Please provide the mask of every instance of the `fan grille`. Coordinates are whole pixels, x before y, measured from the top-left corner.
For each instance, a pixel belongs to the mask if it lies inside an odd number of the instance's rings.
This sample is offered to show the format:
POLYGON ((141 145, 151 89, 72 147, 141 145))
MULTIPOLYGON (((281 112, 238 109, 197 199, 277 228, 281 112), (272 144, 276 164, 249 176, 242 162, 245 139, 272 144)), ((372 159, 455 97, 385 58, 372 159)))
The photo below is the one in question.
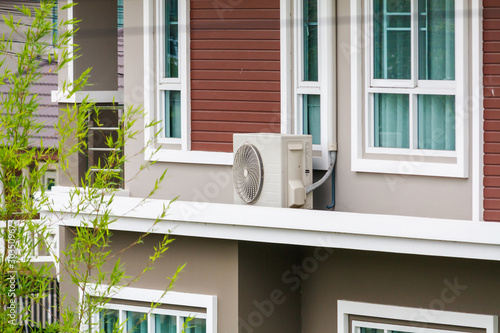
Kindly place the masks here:
POLYGON ((236 192, 243 202, 250 204, 254 203, 257 201, 262 190, 263 182, 263 166, 260 154, 255 146, 249 143, 242 144, 234 155, 233 174, 233 181, 236 192))

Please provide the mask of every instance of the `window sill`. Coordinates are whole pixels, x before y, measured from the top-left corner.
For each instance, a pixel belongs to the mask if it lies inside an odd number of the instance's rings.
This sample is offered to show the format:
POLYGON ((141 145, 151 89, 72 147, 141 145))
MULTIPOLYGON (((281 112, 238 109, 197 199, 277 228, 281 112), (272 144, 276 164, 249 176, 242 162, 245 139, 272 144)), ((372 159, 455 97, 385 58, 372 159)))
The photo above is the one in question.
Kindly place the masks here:
POLYGON ((145 151, 145 160, 150 161, 164 162, 181 163, 224 165, 233 166, 233 153, 217 152, 195 151, 190 151, 166 149, 161 149, 157 151, 151 148, 147 148, 145 151))
POLYGON ((420 156, 407 155, 399 160, 388 160, 361 158, 352 157, 352 163, 351 170, 357 172, 385 173, 388 174, 414 175, 427 176, 450 177, 455 178, 468 178, 468 171, 464 163, 457 163, 431 162, 423 161, 420 156))

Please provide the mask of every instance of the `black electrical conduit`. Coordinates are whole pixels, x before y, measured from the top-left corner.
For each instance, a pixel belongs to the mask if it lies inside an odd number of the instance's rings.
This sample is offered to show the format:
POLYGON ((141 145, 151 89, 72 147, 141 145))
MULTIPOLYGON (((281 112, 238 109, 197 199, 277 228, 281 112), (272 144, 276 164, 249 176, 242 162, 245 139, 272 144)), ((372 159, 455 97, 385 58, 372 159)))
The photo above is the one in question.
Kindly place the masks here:
POLYGON ((315 183, 311 184, 306 187, 306 193, 309 193, 313 191, 323 184, 331 175, 332 177, 332 203, 326 207, 330 209, 334 207, 335 203, 335 176, 332 174, 335 166, 336 161, 337 153, 336 151, 330 151, 330 163, 329 167, 327 171, 321 179, 315 183))

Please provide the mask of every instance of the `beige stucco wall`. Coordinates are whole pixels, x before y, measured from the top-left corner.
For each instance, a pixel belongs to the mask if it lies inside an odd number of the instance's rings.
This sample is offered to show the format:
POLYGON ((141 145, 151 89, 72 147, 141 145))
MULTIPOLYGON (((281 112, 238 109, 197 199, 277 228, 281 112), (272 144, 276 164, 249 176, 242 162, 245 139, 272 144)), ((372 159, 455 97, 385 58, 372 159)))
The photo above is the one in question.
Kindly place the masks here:
MULTIPOLYGON (((237 332, 238 302, 238 242, 198 238, 175 237, 175 241, 171 243, 168 250, 163 257, 156 261, 154 269, 146 273, 135 283, 130 287, 158 290, 165 290, 170 282, 167 277, 172 277, 178 267, 187 264, 174 285, 173 291, 217 296, 218 326, 218 333, 232 333, 237 332)), ((126 271, 126 275, 134 277, 141 273, 147 262, 149 257, 154 252, 153 247, 158 245, 162 238, 158 235, 150 235, 144 239, 144 243, 133 247, 118 255, 126 271)), ((113 232, 110 249, 113 254, 122 250, 137 240, 140 234, 128 232, 113 232)), ((61 283, 62 295, 65 295, 67 304, 78 298, 77 289, 71 284, 63 269, 61 283)), ((72 232, 66 227, 62 234, 63 248, 73 239, 72 232)), ((108 264, 106 269, 110 271, 115 262, 114 260, 108 264)))
MULTIPOLYGON (((443 218, 470 219, 472 208, 471 179, 389 175, 390 174, 359 173, 351 171, 351 156, 350 59, 345 47, 337 47, 337 80, 338 112, 338 141, 339 147, 336 171, 336 211, 388 214, 443 218)), ((132 196, 144 196, 152 189, 155 179, 167 168, 167 178, 155 197, 162 198, 172 198, 179 195, 181 200, 233 203, 233 192, 231 182, 231 168, 226 166, 171 163, 159 162, 127 184, 132 196)), ((125 0, 125 104, 141 106, 144 102, 143 75, 143 49, 142 22, 143 14, 142 1, 125 0)), ((337 45, 350 46, 350 15, 349 0, 338 0, 337 5, 337 45)), ((325 185, 314 193, 315 209, 322 209, 331 202, 330 180, 325 185)), ((144 160, 142 154, 129 159, 125 174, 127 179, 135 176, 144 160)), ((127 146, 126 153, 131 156, 143 147, 142 135, 138 140, 127 146)), ((140 120, 134 128, 140 130, 144 124, 140 120)))
MULTIPOLYGON (((350 6, 348 0, 337 0, 337 47, 338 131, 338 138, 339 146, 336 176, 337 210, 353 212, 389 214, 447 218, 470 219, 472 215, 472 194, 471 179, 416 176, 408 176, 355 172, 351 172, 351 126, 350 53, 345 50, 350 44, 350 6)), ((469 148, 469 161, 471 157, 469 148)))
POLYGON ((80 56, 74 62, 74 72, 75 78, 82 73, 88 68, 92 68, 88 82, 90 84, 83 89, 87 91, 106 90, 118 90, 118 59, 117 52, 118 48, 117 19, 117 0, 86 0, 80 2, 74 7, 73 12, 74 17, 78 19, 83 18, 78 24, 79 29, 74 39, 74 43, 79 44, 79 52, 80 56))
MULTIPOLYGON (((494 315, 500 315, 500 278, 500 262, 394 254, 341 250, 334 250, 325 261, 316 260, 314 265, 309 262, 303 272, 308 275, 303 280, 302 295, 303 333, 326 332, 337 332, 337 300, 343 300, 438 310, 494 315)), ((433 318, 432 311, 421 310, 415 320, 428 320, 433 318)), ((315 258, 314 248, 307 248, 303 254, 303 260, 315 258)))

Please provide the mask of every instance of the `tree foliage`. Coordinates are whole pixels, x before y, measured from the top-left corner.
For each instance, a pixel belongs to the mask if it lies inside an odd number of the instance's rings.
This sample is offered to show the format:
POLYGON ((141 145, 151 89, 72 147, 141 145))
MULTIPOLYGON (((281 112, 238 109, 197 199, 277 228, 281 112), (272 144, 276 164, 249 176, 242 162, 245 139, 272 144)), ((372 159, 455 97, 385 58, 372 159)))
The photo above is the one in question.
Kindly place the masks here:
MULTIPOLYGON (((119 185, 126 182, 121 171, 127 158, 122 152, 126 142, 135 138, 139 133, 133 130, 133 123, 144 115, 141 109, 132 107, 123 111, 117 135, 105 137, 105 142, 112 152, 104 161, 100 162, 81 179, 72 179, 74 187, 70 194, 69 213, 62 214, 52 210, 52 203, 42 180, 47 168, 47 162, 58 163, 59 171, 70 175, 70 161, 87 152, 88 122, 93 118, 99 128, 99 107, 87 99, 77 105, 70 105, 64 109, 56 127, 59 137, 59 146, 46 148, 41 141, 37 147, 35 139, 44 126, 35 119, 40 106, 38 96, 32 93, 33 84, 42 78, 41 66, 52 62, 57 73, 75 58, 76 45, 70 45, 73 35, 77 32, 78 20, 72 19, 60 22, 57 27, 50 20, 55 1, 41 1, 37 8, 15 7, 25 19, 16 21, 12 15, 2 18, 11 31, 0 38, 0 84, 8 87, 7 92, 0 94, 0 176, 1 192, 0 219, 3 239, 0 256, 0 333, 20 332, 25 321, 33 328, 42 330, 40 323, 31 320, 29 305, 20 306, 20 299, 27 296, 36 303, 47 296, 51 280, 67 278, 80 292, 80 299, 65 299, 59 311, 59 321, 43 327, 44 332, 80 332, 96 324, 90 320, 109 300, 117 289, 132 284, 153 267, 156 260, 163 256, 172 241, 167 234, 152 251, 141 273, 136 276, 128 276, 117 254, 110 250, 111 231, 109 227, 114 221, 111 205, 119 185), (73 241, 67 248, 61 250, 62 258, 50 246, 51 229, 60 225, 68 218, 80 221, 79 225, 71 229, 73 241), (60 268, 58 271, 52 262, 37 262, 36 258, 40 251, 48 251, 60 268), (89 286, 108 285, 98 296, 89 297, 85 294, 89 286), (52 213, 50 219, 39 218, 41 208, 52 213), (14 40, 23 40, 22 46, 16 50, 14 40), (58 28, 58 35, 52 39, 53 28, 58 28), (14 61, 15 66, 7 65, 7 60, 14 61)), ((85 87, 90 69, 73 81, 61 84, 64 94, 70 96, 85 87)), ((171 288, 183 266, 166 283, 165 292, 171 288)), ((136 241, 128 246, 124 251, 142 243, 147 234, 140 234, 136 241)), ((157 223, 164 217, 168 206, 158 216, 157 223)), ((164 174, 150 193, 155 193, 164 174)), ((155 126, 154 121, 146 126, 155 126)), ((62 8, 66 10, 73 4, 62 8)))

